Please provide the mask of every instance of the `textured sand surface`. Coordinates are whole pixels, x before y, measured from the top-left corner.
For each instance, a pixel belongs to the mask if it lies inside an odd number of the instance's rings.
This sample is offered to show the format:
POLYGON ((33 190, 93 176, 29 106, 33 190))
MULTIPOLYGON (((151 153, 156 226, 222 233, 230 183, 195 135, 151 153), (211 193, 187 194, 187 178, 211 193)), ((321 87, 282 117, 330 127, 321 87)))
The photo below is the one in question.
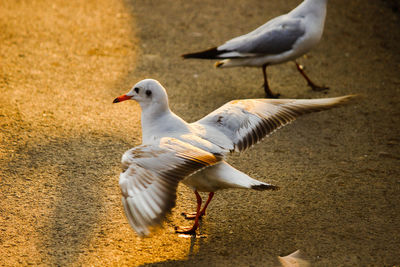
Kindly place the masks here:
POLYGON ((177 206, 162 229, 149 238, 140 239, 130 228, 123 214, 118 183, 121 153, 141 142, 139 106, 133 102, 110 104, 115 97, 128 91, 133 84, 144 78, 157 78, 168 90, 171 108, 186 120, 195 121, 231 99, 263 97, 261 70, 251 68, 215 69, 211 61, 182 60, 179 55, 210 47, 251 30, 273 17, 288 11, 298 4, 299 0, 275 1, 213 1, 209 0, 177 1, 102 0, 98 1, 7 1, 0 2, 0 265, 114 266, 119 265, 133 266, 146 264, 168 266, 277 266, 277 256, 287 255, 299 249, 314 266, 400 265, 400 215, 400 19, 397 1, 330 0, 323 39, 317 48, 299 60, 314 81, 332 88, 325 94, 311 91, 291 63, 270 67, 270 86, 284 98, 316 98, 356 93, 362 96, 356 104, 303 117, 275 133, 245 153, 229 158, 232 165, 254 177, 281 186, 281 191, 269 192, 230 190, 217 193, 199 230, 205 238, 180 238, 173 230, 174 225, 190 225, 179 214, 195 208, 195 197, 187 187, 179 186, 177 206))

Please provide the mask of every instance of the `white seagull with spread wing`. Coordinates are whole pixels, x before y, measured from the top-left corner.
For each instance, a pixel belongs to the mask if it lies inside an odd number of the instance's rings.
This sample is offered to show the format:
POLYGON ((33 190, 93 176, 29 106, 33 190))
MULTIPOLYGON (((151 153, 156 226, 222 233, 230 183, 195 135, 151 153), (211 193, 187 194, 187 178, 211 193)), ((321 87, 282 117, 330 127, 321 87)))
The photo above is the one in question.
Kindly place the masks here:
POLYGON ((259 99, 237 100, 229 102, 203 118, 193 123, 188 123, 176 115, 170 110, 166 91, 158 81, 151 79, 146 79, 139 82, 126 94, 116 98, 113 103, 129 100, 135 100, 141 105, 142 144, 125 152, 122 158, 123 171, 120 175, 119 183, 122 191, 122 200, 126 216, 130 224, 139 235, 146 235, 150 233, 149 227, 159 225, 175 205, 177 185, 180 181, 193 189, 196 195, 198 204, 193 227, 186 229, 178 229, 176 232, 194 234, 198 226, 199 218, 204 215, 207 207, 216 190, 234 188, 242 188, 260 190, 276 190, 276 186, 256 180, 229 165, 224 159, 227 154, 246 150, 277 129, 291 122, 301 115, 308 113, 329 109, 347 102, 353 96, 345 96, 332 98, 305 100, 281 99, 259 99), (210 192, 209 197, 201 211, 202 201, 198 191, 210 192))
MULTIPOLYGON (((283 63, 297 58, 310 51, 313 47, 317 45, 322 36, 326 14, 326 10, 327 0, 304 0, 302 3, 290 12, 272 19, 263 25, 249 33, 232 39, 219 46, 201 52, 191 53, 183 55, 184 58, 211 59, 224 59, 216 63, 216 67, 221 68, 243 66, 262 67, 264 79, 264 89, 267 97, 278 97, 280 94, 273 94, 268 84, 266 68, 270 65, 283 63)), ((298 70, 307 81, 308 85, 314 90, 324 90, 329 88, 314 84, 303 71, 303 67, 295 61, 298 70)))

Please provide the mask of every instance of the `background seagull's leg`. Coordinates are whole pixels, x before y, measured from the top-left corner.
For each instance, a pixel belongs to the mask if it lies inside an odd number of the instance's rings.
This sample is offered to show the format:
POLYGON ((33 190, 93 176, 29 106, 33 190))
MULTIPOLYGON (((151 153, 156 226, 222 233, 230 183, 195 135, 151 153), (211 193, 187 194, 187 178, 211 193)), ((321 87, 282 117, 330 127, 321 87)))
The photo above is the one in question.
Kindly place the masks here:
POLYGON ((273 94, 269 87, 268 82, 266 70, 267 66, 267 64, 264 64, 262 67, 263 74, 264 80, 264 88, 266 96, 266 98, 277 98, 281 95, 279 94, 273 94))
POLYGON ((308 84, 312 89, 312 90, 316 91, 320 91, 327 90, 330 88, 328 87, 324 86, 320 86, 316 85, 313 81, 312 83, 311 79, 305 74, 304 70, 304 66, 299 64, 295 61, 294 61, 296 65, 297 69, 300 73, 306 80, 308 84))

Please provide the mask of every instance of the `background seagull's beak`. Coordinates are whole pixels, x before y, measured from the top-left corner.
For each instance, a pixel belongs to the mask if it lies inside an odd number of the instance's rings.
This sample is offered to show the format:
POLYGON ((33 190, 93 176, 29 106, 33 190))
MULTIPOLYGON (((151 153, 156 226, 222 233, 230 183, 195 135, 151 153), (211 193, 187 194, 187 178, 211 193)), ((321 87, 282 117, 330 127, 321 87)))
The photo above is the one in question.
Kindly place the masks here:
POLYGON ((131 99, 131 96, 126 95, 122 95, 114 99, 113 103, 117 103, 127 100, 131 99))

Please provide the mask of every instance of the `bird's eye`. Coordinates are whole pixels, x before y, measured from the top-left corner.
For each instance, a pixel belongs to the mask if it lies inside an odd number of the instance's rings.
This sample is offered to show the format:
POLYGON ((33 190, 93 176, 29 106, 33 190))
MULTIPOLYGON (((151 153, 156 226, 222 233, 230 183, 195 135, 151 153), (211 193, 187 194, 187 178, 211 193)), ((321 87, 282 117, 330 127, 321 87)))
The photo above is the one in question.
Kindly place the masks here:
POLYGON ((152 94, 151 90, 146 90, 146 95, 149 96, 152 94))
POLYGON ((135 87, 134 90, 136 93, 139 93, 139 88, 137 87, 135 87))

